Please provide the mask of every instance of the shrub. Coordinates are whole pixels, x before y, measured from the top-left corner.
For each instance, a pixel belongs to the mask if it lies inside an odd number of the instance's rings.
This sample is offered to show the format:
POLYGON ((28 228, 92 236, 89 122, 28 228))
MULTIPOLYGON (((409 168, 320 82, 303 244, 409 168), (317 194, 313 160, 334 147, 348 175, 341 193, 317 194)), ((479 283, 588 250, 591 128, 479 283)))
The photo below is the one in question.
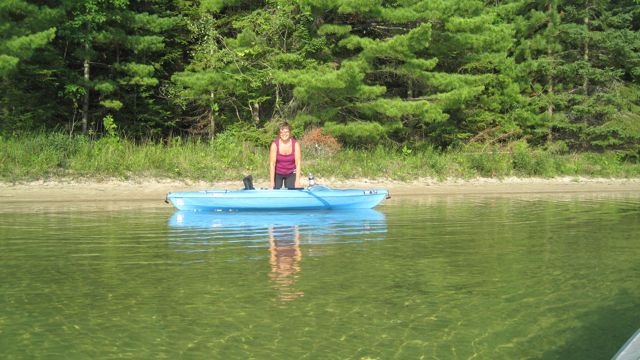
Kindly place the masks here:
POLYGON ((330 157, 334 155, 340 151, 341 146, 337 139, 331 135, 327 134, 324 134, 321 128, 312 128, 304 133, 300 139, 301 143, 302 149, 306 156, 315 157, 315 158, 330 157))
POLYGON ((528 144, 527 142, 516 142, 512 144, 512 159, 513 167, 514 171, 518 174, 528 174, 530 170, 533 166, 534 160, 528 144))

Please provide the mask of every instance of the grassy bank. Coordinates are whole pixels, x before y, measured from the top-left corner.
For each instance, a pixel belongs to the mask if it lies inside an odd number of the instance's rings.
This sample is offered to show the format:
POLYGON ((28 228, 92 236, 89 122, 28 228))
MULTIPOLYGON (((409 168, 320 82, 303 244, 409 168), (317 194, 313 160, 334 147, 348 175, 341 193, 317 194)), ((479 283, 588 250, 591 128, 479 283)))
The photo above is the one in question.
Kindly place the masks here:
MULTIPOLYGON (((69 136, 61 134, 42 134, 23 137, 0 138, 0 181, 11 182, 68 177, 99 178, 153 177, 212 181, 237 180, 250 173, 257 179, 266 179, 268 151, 266 147, 249 144, 222 137, 214 142, 183 141, 177 137, 167 144, 138 143, 113 137, 95 140, 82 136, 69 136)), ((432 150, 390 149, 379 147, 369 150, 344 149, 333 155, 303 151, 303 170, 321 177, 334 177, 338 179, 363 178, 386 178, 394 180, 411 180, 419 177, 448 178, 501 177, 545 177, 570 176, 632 178, 640 176, 640 163, 625 161, 616 153, 558 153, 531 148, 525 143, 515 143, 505 147, 470 147, 443 153, 432 150)))

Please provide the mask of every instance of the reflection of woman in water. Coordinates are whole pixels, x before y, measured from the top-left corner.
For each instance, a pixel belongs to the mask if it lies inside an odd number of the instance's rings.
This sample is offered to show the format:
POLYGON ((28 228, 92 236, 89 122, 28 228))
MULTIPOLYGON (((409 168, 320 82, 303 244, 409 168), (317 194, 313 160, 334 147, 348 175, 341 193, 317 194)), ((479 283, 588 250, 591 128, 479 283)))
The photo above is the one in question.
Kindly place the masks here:
POLYGON ((301 270, 299 263, 301 259, 300 240, 300 234, 297 226, 279 226, 269 228, 270 261, 271 269, 270 278, 274 286, 279 292, 278 300, 283 301, 290 301, 304 295, 302 291, 297 291, 293 287, 297 277, 297 273, 301 270))

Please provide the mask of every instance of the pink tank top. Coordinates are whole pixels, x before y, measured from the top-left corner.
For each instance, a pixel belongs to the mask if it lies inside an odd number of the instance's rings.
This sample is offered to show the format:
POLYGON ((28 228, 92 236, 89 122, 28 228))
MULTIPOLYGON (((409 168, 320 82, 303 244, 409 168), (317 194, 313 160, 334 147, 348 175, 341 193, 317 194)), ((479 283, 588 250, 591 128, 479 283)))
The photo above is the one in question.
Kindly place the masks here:
POLYGON ((295 150, 296 140, 291 138, 292 144, 292 150, 291 154, 286 155, 280 154, 279 143, 279 138, 273 141, 276 145, 277 151, 275 173, 281 175, 288 175, 294 173, 296 169, 295 160, 295 150))

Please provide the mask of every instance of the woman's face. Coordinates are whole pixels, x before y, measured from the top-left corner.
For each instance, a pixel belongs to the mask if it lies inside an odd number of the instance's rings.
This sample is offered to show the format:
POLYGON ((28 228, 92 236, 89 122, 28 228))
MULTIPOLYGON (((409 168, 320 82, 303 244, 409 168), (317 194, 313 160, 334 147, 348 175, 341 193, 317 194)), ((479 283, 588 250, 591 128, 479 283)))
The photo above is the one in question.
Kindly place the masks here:
POLYGON ((281 140, 288 140, 290 137, 290 129, 286 128, 284 128, 279 130, 279 135, 281 140))

